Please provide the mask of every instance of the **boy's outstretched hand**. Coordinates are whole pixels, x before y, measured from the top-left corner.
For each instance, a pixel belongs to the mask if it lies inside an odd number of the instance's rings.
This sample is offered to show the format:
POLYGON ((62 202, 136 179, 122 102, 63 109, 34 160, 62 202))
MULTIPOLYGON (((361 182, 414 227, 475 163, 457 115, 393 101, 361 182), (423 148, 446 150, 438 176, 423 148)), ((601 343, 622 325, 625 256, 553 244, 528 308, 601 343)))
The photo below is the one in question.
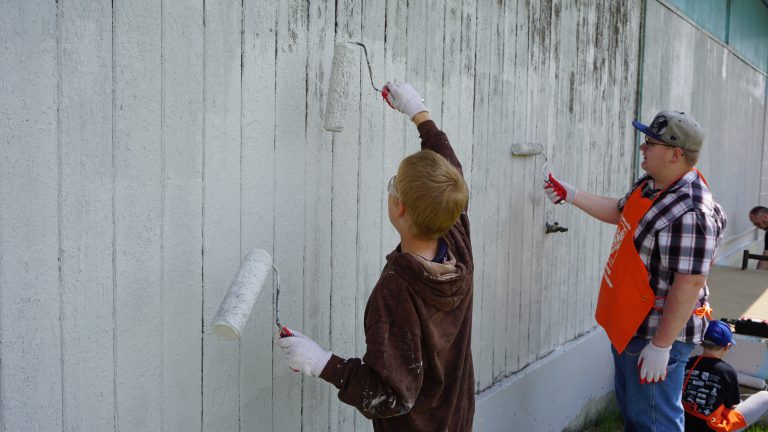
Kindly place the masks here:
POLYGON ((383 91, 383 95, 388 104, 394 109, 407 115, 411 120, 417 113, 428 111, 422 98, 410 84, 406 83, 394 83, 390 81, 385 84, 383 91))
POLYGON ((287 337, 278 337, 275 344, 280 348, 285 355, 288 367, 295 371, 299 371, 311 376, 316 377, 321 373, 331 357, 331 352, 323 349, 314 341, 310 338, 292 329, 290 330, 293 336, 287 337))

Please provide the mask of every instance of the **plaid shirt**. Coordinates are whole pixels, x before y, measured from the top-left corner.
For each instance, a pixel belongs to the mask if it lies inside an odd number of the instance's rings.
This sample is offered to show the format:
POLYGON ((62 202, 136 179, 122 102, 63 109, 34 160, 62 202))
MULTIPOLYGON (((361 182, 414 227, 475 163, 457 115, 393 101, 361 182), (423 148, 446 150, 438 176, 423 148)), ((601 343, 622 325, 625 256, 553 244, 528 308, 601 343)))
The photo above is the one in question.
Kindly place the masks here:
MULTIPOLYGON (((691 171, 664 191, 640 221, 634 235, 634 243, 641 259, 648 270, 650 287, 654 290, 656 298, 655 306, 663 309, 667 293, 673 282, 675 273, 698 275, 707 275, 726 226, 726 216, 719 204, 715 203, 709 190, 696 171, 691 171)), ((683 330, 676 339, 683 342, 697 343, 702 341, 706 318, 692 315, 683 330)), ((663 311, 653 308, 636 332, 636 336, 650 339, 654 336, 663 311)), ((654 188, 654 180, 646 175, 636 181, 631 189, 619 202, 619 208, 622 212, 630 193, 645 182, 642 192, 642 197, 654 199, 660 190, 654 188)), ((697 307, 703 306, 708 300, 709 291, 706 285, 700 291, 697 307)))

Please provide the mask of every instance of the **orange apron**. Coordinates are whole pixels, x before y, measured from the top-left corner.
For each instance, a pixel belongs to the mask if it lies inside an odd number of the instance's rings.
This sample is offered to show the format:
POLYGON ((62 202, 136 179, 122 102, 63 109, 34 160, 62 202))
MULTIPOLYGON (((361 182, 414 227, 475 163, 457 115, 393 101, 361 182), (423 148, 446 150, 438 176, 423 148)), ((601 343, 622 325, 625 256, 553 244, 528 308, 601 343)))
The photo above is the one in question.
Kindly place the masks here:
MULTIPOLYGON (((728 409, 722 404, 714 411, 707 416, 699 412, 697 404, 690 402, 683 402, 684 410, 689 414, 705 421, 710 429, 721 432, 728 432, 747 427, 747 424, 742 414, 736 409, 728 409)), ((685 395, 686 390, 691 374, 699 362, 704 357, 703 355, 698 357, 687 374, 683 387, 682 394, 685 395)))
MULTIPOLYGON (((637 251, 634 242, 634 235, 640 221, 656 200, 663 195, 664 191, 659 192, 654 200, 642 197, 643 183, 634 190, 626 202, 618 224, 613 243, 603 274, 596 311, 596 320, 605 330, 612 344, 618 352, 622 353, 652 308, 654 308, 655 294, 649 284, 648 272, 637 251)), ((704 310, 696 310, 696 314, 705 314, 704 310)), ((706 184, 704 177, 696 170, 698 174, 706 184)))
POLYGON ((638 253, 634 244, 634 234, 641 219, 651 207, 654 200, 642 197, 643 183, 632 192, 626 203, 620 217, 609 257, 605 266, 596 311, 596 320, 605 330, 612 344, 618 352, 622 353, 629 342, 652 308, 655 296, 649 284, 647 270, 638 253))

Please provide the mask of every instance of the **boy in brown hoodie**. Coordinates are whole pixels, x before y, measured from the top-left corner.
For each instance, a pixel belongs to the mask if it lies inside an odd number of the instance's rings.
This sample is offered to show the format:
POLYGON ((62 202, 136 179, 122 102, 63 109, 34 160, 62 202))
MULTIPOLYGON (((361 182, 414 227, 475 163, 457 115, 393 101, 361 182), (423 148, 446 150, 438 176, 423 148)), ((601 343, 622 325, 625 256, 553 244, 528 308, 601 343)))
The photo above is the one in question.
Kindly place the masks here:
POLYGON ((373 419, 374 431, 471 431, 474 411, 474 381, 471 344, 473 281, 473 262, 467 213, 468 191, 459 162, 446 136, 431 119, 422 99, 409 84, 388 83, 384 86, 391 107, 409 116, 419 130, 422 150, 405 158, 388 184, 388 212, 390 221, 400 235, 401 243, 386 258, 384 269, 368 300, 365 313, 366 352, 362 358, 343 359, 325 350, 308 337, 291 329, 294 337, 278 338, 276 343, 284 353, 290 368, 324 379, 338 388, 340 400, 357 408, 366 418, 373 419))

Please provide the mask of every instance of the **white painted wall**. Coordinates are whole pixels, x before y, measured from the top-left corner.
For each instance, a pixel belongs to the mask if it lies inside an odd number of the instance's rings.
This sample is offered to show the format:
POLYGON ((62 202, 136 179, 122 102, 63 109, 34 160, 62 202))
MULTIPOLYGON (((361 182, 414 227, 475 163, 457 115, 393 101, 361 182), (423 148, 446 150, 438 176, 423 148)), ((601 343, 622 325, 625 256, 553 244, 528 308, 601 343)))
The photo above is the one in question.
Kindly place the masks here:
POLYGON ((641 2, 590 1, 390 0, 292 0, 196 1, 128 0, 113 3, 27 0, 6 2, 0 17, 0 303, 0 431, 328 431, 367 430, 370 422, 339 402, 328 384, 291 373, 273 348, 272 297, 264 290, 239 343, 223 342, 210 333, 209 323, 246 250, 258 245, 274 255, 282 275, 281 319, 343 356, 360 356, 364 347, 362 320, 366 299, 396 238, 385 214, 385 185, 403 156, 419 149, 416 130, 370 89, 364 61, 350 91, 359 98, 349 111, 345 132, 334 136, 321 129, 333 42, 354 39, 367 43, 377 84, 393 79, 408 81, 421 91, 434 117, 452 139, 470 182, 474 248, 477 260, 473 344, 478 391, 489 388, 592 328, 598 277, 613 230, 570 208, 550 206, 540 191, 542 157, 512 158, 511 143, 541 142, 556 175, 599 194, 619 195, 631 184, 641 2), (566 234, 544 235, 544 223, 556 221, 570 229, 566 234))
POLYGON ((482 432, 537 431, 581 431, 592 425, 606 405, 611 402, 614 385, 613 360, 607 335, 599 326, 585 335, 558 348, 548 356, 533 363, 518 373, 498 383, 478 396, 475 419, 473 429, 482 432), (594 407, 590 411, 584 407, 594 407))

